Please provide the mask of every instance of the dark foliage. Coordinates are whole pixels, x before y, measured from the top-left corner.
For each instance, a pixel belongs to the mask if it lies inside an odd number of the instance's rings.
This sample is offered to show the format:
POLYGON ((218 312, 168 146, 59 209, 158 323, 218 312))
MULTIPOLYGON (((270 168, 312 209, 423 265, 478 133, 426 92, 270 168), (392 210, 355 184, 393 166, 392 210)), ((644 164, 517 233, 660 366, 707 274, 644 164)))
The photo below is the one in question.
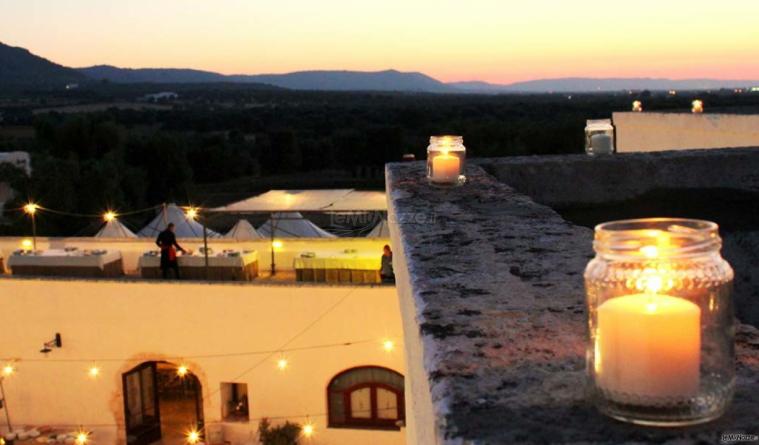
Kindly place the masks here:
POLYGON ((259 434, 259 439, 262 445, 297 445, 301 430, 301 426, 295 423, 287 422, 278 426, 271 426, 271 425, 268 419, 265 418, 260 421, 258 430, 259 434))
MULTIPOLYGON (((164 202, 201 203, 211 194, 216 202, 273 187, 333 186, 328 181, 342 174, 341 186, 353 186, 368 178, 381 188, 383 165, 411 152, 423 160, 430 134, 463 134, 470 157, 582 153, 585 119, 610 117, 613 111, 627 110, 634 99, 643 99, 646 110, 687 111, 696 93, 673 96, 652 92, 574 95, 558 94, 503 96, 270 91, 243 85, 161 85, 180 94, 180 99, 139 109, 111 108, 86 114, 58 113, 33 114, 40 106, 135 103, 140 96, 155 91, 155 86, 138 84, 129 86, 106 84, 61 93, 27 92, 22 98, 0 97, 0 108, 5 126, 34 127, 34 139, 0 139, 2 150, 31 150, 34 176, 29 180, 13 179, 18 198, 16 205, 30 197, 49 207, 77 213, 98 214, 107 208, 127 210, 144 208, 164 202)), ((759 94, 735 94, 726 92, 698 93, 710 111, 758 112, 759 94)), ((49 216, 39 219, 41 235, 75 235, 93 221, 49 216)), ((17 225, 1 229, 5 233, 27 231, 25 219, 8 217, 17 225)), ((5 170, 0 170, 0 180, 7 180, 5 170)), ((133 227, 146 222, 136 217, 133 227)))

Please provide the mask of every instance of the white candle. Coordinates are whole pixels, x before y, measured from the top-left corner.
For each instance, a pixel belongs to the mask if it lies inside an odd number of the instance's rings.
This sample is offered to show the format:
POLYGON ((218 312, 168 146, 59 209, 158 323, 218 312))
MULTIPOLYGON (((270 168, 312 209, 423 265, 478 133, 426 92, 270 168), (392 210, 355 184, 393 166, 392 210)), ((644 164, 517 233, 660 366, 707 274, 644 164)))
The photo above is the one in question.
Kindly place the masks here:
POLYGON ((631 395, 682 400, 697 394, 699 387, 700 351, 700 307, 685 299, 664 295, 652 294, 637 294, 609 299, 597 308, 597 319, 595 368, 598 385, 611 393, 611 398, 625 398, 622 393, 631 395))
POLYGON ((603 133, 591 135, 591 146, 594 154, 609 154, 613 153, 613 145, 611 136, 603 133))
POLYGON ((433 157, 432 162, 432 181, 440 183, 454 183, 458 180, 460 173, 460 159, 456 156, 444 152, 433 157))

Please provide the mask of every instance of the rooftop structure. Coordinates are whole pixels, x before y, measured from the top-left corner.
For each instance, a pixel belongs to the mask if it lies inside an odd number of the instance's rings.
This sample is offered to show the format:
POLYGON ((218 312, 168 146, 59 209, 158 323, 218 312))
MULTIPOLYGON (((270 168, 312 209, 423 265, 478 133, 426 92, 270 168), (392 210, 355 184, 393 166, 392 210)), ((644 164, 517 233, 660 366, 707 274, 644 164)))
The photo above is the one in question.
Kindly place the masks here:
POLYGON ((759 146, 759 115, 699 113, 615 112, 612 119, 616 132, 616 148, 618 152, 633 152, 738 147, 752 147, 759 146))

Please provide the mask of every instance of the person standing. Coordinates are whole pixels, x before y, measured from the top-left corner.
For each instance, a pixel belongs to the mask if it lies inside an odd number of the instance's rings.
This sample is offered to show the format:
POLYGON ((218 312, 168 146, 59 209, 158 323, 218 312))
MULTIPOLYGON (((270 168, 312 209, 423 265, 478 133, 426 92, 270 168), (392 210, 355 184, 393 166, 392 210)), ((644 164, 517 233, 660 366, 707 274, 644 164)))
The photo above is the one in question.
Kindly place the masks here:
POLYGON ((381 263, 380 276, 383 283, 394 283, 395 279, 392 261, 393 254, 389 245, 385 245, 383 248, 383 254, 381 259, 381 263))
POLYGON ((180 279, 180 275, 177 258, 177 250, 178 250, 184 253, 188 252, 177 243, 174 231, 175 227, 174 223, 169 223, 166 229, 159 234, 156 240, 156 243, 161 250, 161 256, 160 265, 164 279, 169 279, 169 270, 173 270, 175 279, 180 279))

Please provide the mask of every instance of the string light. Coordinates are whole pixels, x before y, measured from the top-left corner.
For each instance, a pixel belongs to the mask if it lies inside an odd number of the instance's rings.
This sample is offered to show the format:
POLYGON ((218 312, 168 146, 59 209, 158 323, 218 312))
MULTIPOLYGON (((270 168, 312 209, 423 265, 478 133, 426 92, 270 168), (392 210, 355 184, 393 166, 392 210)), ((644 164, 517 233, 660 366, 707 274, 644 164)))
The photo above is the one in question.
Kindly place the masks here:
POLYGON ((7 364, 2 368, 2 372, 3 376, 8 377, 14 374, 15 372, 15 366, 12 364, 7 364))
POLYGON ((189 207, 188 209, 187 207, 185 214, 187 219, 191 220, 195 220, 198 216, 198 212, 199 212, 198 208, 194 207, 189 207))
POLYGON ((315 428, 313 424, 310 420, 306 420, 308 421, 303 425, 302 432, 303 436, 307 438, 309 438, 314 435, 315 429, 315 428))
POLYGON ((388 339, 388 340, 383 341, 382 348, 387 352, 391 352, 394 350, 395 346, 394 342, 393 341, 388 339))
POLYGON ((81 431, 76 434, 76 436, 75 441, 76 445, 84 445, 88 442, 89 438, 89 433, 85 431, 81 431))
POLYGON ((279 250, 282 249, 283 245, 282 241, 276 240, 272 242, 272 246, 275 250, 279 250))
POLYGON ((117 218, 117 214, 115 212, 111 211, 107 211, 103 216, 104 221, 107 222, 111 222, 117 218))
POLYGON ((185 365, 180 365, 177 369, 176 371, 177 375, 181 378, 185 377, 189 372, 189 368, 185 365))
POLYGON ((198 444, 201 438, 200 432, 197 429, 193 429, 186 433, 186 440, 188 444, 198 444))
POLYGON ((280 357, 277 361, 277 368, 281 371, 283 371, 287 369, 289 365, 289 363, 287 359, 283 357, 280 357))
POLYGON ((95 379, 93 378, 97 378, 100 374, 100 368, 96 366, 93 366, 89 368, 88 373, 89 377, 95 379))
POLYGON ((37 210, 39 209, 39 205, 35 204, 37 203, 30 202, 23 207, 25 213, 32 215, 36 214, 37 210))

